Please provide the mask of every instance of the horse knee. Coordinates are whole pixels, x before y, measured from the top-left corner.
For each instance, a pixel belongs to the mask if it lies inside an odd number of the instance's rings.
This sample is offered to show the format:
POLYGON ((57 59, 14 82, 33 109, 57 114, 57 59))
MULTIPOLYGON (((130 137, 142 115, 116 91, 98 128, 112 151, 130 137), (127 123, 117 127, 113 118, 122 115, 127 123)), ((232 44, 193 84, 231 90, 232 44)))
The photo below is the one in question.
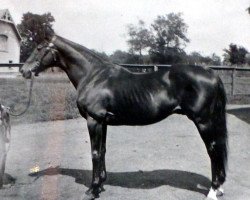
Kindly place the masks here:
POLYGON ((100 159, 101 155, 97 150, 94 150, 92 153, 92 159, 97 161, 98 160, 100 159))
POLYGON ((105 156, 106 152, 106 148, 104 146, 101 151, 101 155, 102 157, 105 156))

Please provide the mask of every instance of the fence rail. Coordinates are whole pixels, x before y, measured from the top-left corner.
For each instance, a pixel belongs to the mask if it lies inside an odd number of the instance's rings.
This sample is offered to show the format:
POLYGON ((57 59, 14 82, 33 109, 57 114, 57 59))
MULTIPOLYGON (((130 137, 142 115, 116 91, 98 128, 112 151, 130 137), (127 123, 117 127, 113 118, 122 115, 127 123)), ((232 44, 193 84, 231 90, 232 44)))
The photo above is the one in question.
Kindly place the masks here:
MULTIPOLYGON (((220 76, 224 84, 229 99, 235 98, 237 95, 244 96, 248 96, 248 103, 250 103, 250 67, 227 66, 226 66, 206 66, 212 68, 215 72, 217 74, 220 76)), ((136 64, 119 64, 122 66, 133 72, 143 73, 147 72, 160 71, 166 71, 170 69, 171 65, 162 65, 152 64, 148 65, 136 64)), ((19 68, 24 64, 22 63, 9 63, 5 64, 0 64, 0 70, 5 67, 14 68, 19 68)))
POLYGON ((24 64, 22 63, 0 63, 0 68, 5 67, 11 67, 16 68, 17 67, 18 68, 22 66, 24 64))
POLYGON ((21 63, 0 63, 0 72, 1 76, 3 74, 14 74, 19 72, 19 68, 24 64, 21 63))

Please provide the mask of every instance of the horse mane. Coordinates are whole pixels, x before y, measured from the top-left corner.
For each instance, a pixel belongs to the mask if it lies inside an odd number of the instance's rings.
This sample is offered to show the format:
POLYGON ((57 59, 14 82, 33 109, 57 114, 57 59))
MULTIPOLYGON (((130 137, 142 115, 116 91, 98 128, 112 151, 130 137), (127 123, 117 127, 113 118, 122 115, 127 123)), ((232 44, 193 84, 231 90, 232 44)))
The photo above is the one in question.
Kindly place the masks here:
POLYGON ((93 63, 94 62, 100 64, 110 65, 115 66, 115 64, 114 64, 109 60, 100 56, 91 50, 81 45, 71 41, 67 39, 57 35, 55 36, 59 38, 62 40, 67 44, 77 51, 82 54, 83 52, 84 54, 84 55, 89 61, 93 63))

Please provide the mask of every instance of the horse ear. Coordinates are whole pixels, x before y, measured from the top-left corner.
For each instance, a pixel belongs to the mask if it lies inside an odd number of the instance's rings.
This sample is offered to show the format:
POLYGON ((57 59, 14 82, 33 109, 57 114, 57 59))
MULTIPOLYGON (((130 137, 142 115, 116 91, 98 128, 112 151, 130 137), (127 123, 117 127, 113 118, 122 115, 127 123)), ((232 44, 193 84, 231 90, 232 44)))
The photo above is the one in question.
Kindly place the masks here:
POLYGON ((51 26, 45 25, 44 26, 44 33, 45 39, 50 41, 55 34, 54 31, 51 26))

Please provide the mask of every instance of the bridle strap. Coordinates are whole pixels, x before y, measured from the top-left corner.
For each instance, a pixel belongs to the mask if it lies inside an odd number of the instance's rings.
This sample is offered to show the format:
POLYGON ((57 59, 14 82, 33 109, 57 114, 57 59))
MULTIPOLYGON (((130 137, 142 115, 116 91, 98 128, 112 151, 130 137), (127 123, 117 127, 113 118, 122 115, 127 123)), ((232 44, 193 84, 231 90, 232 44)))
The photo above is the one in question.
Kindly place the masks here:
POLYGON ((31 104, 32 91, 33 87, 34 77, 35 76, 31 75, 31 79, 30 83, 29 94, 28 93, 29 97, 28 102, 27 101, 26 107, 23 111, 19 113, 15 113, 13 109, 10 110, 9 114, 12 116, 17 117, 22 115, 26 113, 29 108, 31 104))
POLYGON ((51 40, 51 41, 49 42, 53 44, 56 39, 56 36, 54 35, 51 40))

